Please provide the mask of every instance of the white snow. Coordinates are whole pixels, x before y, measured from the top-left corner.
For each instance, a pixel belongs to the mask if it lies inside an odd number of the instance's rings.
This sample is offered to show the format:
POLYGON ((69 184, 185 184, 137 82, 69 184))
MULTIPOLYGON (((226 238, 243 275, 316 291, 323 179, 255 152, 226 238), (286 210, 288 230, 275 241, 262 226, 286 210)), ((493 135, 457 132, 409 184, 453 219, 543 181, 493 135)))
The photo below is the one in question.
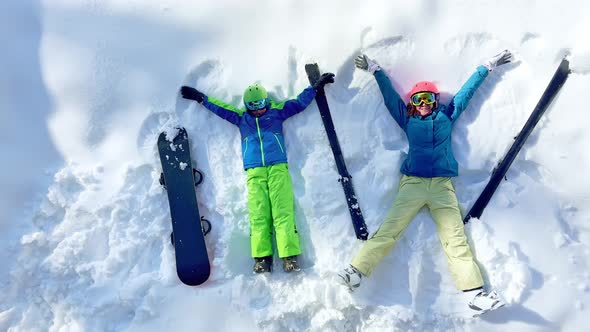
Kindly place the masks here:
POLYGON ((0 331, 464 331, 584 331, 590 322, 587 310, 590 299, 590 138, 587 96, 590 83, 589 2, 581 0, 379 1, 274 1, 6 0, 0 2, 0 124, 2 157, 0 211, 0 331), (375 232, 396 196, 400 164, 408 151, 406 138, 388 113, 372 76, 354 69, 353 59, 361 50, 381 64, 402 96, 419 80, 435 80, 447 102, 478 65, 506 47, 514 52, 518 61, 492 72, 455 126, 453 142, 461 173, 454 181, 462 209, 470 208, 494 168, 532 111, 562 57, 569 56, 573 73, 521 151, 481 219, 472 221, 466 229, 488 285, 500 291, 510 306, 477 319, 465 318, 467 297, 455 289, 431 217, 422 211, 386 259, 353 295, 334 281, 334 272, 344 267, 363 244, 355 238, 333 157, 315 104, 285 123, 286 146, 296 200, 297 221, 303 249, 301 273, 283 274, 278 258, 272 275, 252 275, 245 182, 238 130, 193 102, 179 98, 178 88, 185 83, 239 107, 243 88, 258 80, 279 100, 293 97, 308 85, 303 66, 311 61, 336 74, 336 82, 326 89, 340 143, 369 230, 375 232), (195 288, 181 284, 176 275, 167 198, 158 181, 161 168, 155 144, 159 132, 185 126, 191 139, 191 154, 206 178, 197 190, 200 212, 211 221, 213 229, 206 239, 213 272, 208 282, 195 288))

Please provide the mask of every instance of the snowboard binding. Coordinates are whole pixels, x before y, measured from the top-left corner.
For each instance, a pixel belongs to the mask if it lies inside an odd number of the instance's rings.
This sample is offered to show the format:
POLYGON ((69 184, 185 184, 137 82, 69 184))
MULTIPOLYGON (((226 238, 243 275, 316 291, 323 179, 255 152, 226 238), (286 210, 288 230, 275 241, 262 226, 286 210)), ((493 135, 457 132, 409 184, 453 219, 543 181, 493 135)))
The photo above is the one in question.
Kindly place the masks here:
MULTIPOLYGON (((210 232, 212 228, 210 221, 201 216, 201 226, 203 233, 204 236, 208 235, 210 232)), ((174 236, 172 231, 170 235, 171 244, 174 246, 174 236)))
MULTIPOLYGON (((195 187, 196 187, 202 183, 204 178, 203 174, 199 171, 197 169, 193 168, 193 172, 195 187)), ((166 190, 166 186, 163 172, 161 172, 159 180, 159 184, 162 185, 166 190)))

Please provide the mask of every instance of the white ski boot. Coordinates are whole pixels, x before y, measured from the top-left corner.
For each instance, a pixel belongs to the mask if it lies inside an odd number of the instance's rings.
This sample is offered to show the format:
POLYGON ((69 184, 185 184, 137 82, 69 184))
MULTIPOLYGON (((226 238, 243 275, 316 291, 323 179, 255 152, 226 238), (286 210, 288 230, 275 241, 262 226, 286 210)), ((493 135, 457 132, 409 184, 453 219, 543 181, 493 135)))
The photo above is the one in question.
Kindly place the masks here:
POLYGON ((473 317, 477 317, 487 312, 494 310, 503 306, 506 304, 500 297, 495 290, 488 293, 482 290, 468 303, 469 308, 472 309, 474 314, 473 317))
POLYGON ((337 274, 340 278, 342 283, 350 289, 350 291, 354 291, 355 289, 359 287, 362 279, 362 275, 361 272, 351 265, 350 266, 346 268, 342 271, 337 274))

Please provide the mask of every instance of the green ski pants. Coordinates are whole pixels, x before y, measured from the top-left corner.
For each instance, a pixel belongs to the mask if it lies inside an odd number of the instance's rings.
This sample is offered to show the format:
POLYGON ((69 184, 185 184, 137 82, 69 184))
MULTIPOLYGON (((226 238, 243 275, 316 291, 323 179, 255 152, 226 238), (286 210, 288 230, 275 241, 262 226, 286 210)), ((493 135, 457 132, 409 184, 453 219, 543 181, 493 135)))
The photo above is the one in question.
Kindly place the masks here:
POLYGON ((280 258, 297 255, 301 253, 298 234, 295 223, 294 208, 294 198, 290 174, 286 163, 267 166, 247 169, 248 205, 250 221, 251 243, 251 253, 253 258, 273 255, 272 240, 272 227, 274 226, 278 254, 280 258))
POLYGON ((460 290, 469 290, 483 286, 483 280, 478 266, 467 241, 457 200, 451 178, 447 177, 426 178, 403 175, 400 181, 398 193, 393 205, 384 221, 378 230, 365 244, 350 264, 366 276, 370 275, 379 262, 387 255, 408 225, 423 206, 427 206, 434 220, 442 246, 446 254, 448 265, 456 286, 460 290))

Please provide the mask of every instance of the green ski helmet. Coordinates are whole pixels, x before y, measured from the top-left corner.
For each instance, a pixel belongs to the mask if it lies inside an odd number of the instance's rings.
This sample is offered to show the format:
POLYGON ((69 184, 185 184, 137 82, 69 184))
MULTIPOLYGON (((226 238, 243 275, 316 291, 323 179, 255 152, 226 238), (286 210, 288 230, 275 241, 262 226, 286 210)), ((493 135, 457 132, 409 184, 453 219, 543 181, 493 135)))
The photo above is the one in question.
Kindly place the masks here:
POLYGON ((243 96, 244 103, 247 109, 253 111, 261 109, 267 107, 269 103, 268 94, 265 88, 261 85, 258 82, 247 87, 244 93, 244 98, 243 96))

